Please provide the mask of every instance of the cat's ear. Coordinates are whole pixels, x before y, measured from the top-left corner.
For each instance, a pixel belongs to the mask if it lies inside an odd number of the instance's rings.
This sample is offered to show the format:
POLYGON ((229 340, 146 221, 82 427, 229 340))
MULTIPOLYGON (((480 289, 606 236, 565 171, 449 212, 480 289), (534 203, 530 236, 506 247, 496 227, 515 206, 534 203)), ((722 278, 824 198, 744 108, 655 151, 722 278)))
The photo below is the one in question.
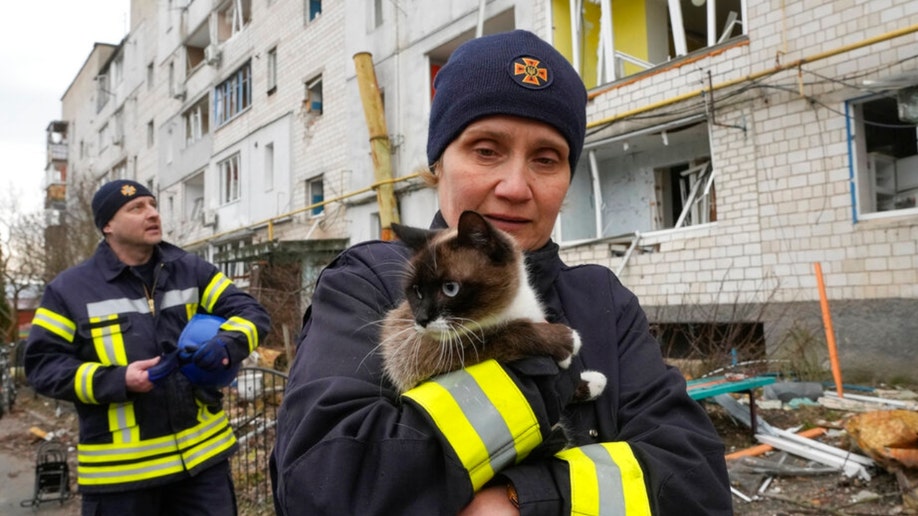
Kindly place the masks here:
POLYGON ((418 251, 426 247, 429 241, 437 232, 430 230, 402 225, 397 223, 391 223, 391 228, 401 241, 414 250, 418 251))
POLYGON ((472 211, 464 211, 460 216, 458 224, 458 241, 460 245, 479 249, 487 254, 491 260, 501 263, 507 260, 512 253, 512 245, 506 241, 506 237, 495 228, 479 213, 472 211))

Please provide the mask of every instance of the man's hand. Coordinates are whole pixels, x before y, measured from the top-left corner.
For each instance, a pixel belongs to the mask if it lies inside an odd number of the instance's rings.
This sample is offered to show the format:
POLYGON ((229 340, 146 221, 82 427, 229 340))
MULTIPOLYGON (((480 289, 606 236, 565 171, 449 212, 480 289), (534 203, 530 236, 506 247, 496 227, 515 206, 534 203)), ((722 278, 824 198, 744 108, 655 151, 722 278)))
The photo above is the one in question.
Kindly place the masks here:
POLYGON ((149 374, 147 370, 159 363, 161 357, 154 357, 154 358, 132 362, 128 364, 125 376, 126 389, 131 392, 145 393, 151 391, 155 385, 149 380, 149 374))

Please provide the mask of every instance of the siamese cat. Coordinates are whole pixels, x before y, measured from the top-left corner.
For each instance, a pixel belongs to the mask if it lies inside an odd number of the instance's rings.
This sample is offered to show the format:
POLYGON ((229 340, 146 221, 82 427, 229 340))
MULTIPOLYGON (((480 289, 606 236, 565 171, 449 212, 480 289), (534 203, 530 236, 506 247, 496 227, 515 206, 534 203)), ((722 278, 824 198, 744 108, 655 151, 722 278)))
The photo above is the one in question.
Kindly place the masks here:
MULTIPOLYGON (((582 345, 578 333, 566 325, 546 322, 542 305, 529 282, 523 253, 512 237, 492 225, 481 215, 473 211, 461 213, 457 228, 435 231, 393 224, 392 229, 414 252, 409 262, 405 286, 405 300, 387 314, 382 325, 381 346, 385 373, 400 392, 405 392, 430 377, 492 359, 504 363, 535 355, 551 356, 565 370, 582 345)), ((595 371, 584 371, 573 401, 589 401, 599 396, 606 384, 606 375, 595 371)))

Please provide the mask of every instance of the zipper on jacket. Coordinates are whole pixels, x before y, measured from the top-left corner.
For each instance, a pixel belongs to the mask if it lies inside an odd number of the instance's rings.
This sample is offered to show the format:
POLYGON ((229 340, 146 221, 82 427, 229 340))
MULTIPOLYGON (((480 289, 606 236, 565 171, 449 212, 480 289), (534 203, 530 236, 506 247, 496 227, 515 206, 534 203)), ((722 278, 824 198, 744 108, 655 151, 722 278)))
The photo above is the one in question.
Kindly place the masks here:
POLYGON ((147 300, 151 315, 155 316, 155 303, 154 298, 155 290, 158 279, 159 266, 158 268, 154 270, 154 274, 152 290, 148 289, 146 283, 142 281, 142 283, 147 300))
POLYGON ((155 315, 155 304, 154 299, 146 285, 147 284, 143 284, 144 291, 146 296, 151 315, 155 315))

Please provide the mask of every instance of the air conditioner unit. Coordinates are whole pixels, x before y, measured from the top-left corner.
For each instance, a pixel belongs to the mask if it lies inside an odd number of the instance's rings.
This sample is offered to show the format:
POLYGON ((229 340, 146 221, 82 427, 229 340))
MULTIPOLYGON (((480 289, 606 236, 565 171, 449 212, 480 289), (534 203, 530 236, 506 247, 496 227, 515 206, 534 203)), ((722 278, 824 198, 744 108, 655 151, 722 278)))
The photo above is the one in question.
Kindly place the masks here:
POLYGON ((217 214, 215 210, 205 209, 202 214, 203 224, 206 227, 216 226, 217 222, 217 214))
POLYGON ((217 45, 211 44, 204 48, 204 58, 207 64, 213 66, 219 66, 220 61, 221 57, 221 53, 217 45))

